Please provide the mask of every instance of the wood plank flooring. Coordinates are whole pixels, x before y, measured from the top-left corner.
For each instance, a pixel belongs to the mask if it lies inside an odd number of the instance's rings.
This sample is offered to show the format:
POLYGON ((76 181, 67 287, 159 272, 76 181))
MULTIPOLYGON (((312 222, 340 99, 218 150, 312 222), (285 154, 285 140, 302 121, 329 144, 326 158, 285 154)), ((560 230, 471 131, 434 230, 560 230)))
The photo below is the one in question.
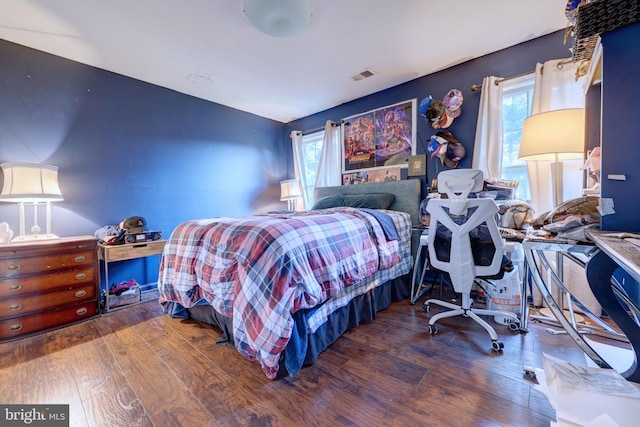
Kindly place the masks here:
MULTIPOLYGON (((441 319, 437 335, 429 335, 427 314, 422 311, 422 300, 415 305, 402 301, 379 313, 376 320, 348 332, 321 355, 318 361, 295 376, 274 381, 267 379, 256 362, 247 361, 234 349, 215 344, 221 332, 211 326, 166 317, 155 300, 106 314, 92 320, 28 338, 0 344, 0 402, 4 404, 70 404, 71 426, 460 426, 547 426, 556 415, 545 397, 523 373, 523 364, 540 367, 542 351, 584 365, 584 355, 567 335, 552 335, 545 332, 546 325, 530 323, 529 333, 517 333, 495 324, 505 348, 500 354, 491 351, 489 335, 468 318, 441 319)), ((441 310, 432 305, 432 314, 441 310)))

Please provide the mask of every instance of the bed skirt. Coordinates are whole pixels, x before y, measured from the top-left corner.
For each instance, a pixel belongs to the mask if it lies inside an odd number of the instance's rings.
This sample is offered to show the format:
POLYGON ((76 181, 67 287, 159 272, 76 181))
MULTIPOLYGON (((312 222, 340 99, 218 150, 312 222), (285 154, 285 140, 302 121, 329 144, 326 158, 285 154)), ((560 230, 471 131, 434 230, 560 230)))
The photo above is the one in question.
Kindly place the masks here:
MULTIPOLYGON (((377 312, 387 308, 393 302, 401 301, 408 298, 410 293, 410 274, 391 280, 365 293, 354 298, 344 306, 335 310, 321 326, 316 329, 313 333, 309 333, 306 320, 318 307, 310 309, 300 310, 293 314, 295 325, 289 342, 280 358, 278 377, 293 376, 304 366, 312 364, 317 360, 318 356, 348 330, 361 324, 371 322, 375 319, 377 312)), ((189 318, 216 326, 223 332, 217 343, 223 345, 233 346, 232 319, 217 312, 209 304, 201 304, 187 309, 189 318)))

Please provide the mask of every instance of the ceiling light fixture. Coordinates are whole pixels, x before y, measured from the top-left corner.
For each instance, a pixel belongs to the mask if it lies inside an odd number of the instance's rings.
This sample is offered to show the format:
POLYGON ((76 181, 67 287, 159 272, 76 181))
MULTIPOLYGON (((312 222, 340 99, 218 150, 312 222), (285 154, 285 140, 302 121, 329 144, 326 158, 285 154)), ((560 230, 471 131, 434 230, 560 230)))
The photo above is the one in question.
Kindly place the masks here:
POLYGON ((309 24, 312 16, 310 2, 309 0, 244 0, 244 13, 254 26, 262 32, 268 35, 276 37, 289 37, 299 33, 309 24))
POLYGON ((204 85, 209 85, 213 84, 213 77, 211 74, 199 72, 189 74, 187 75, 187 79, 192 82, 197 84, 204 85))

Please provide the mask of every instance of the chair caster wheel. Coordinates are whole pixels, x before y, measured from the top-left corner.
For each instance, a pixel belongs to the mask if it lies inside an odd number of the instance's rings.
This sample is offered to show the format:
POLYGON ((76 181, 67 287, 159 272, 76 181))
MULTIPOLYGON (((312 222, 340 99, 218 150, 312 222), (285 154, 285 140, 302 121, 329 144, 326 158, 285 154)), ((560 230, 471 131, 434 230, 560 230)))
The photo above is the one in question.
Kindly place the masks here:
POLYGON ((429 325, 429 330, 430 334, 437 334, 437 327, 434 325, 429 325))
POLYGON ((518 331, 520 327, 520 325, 519 321, 512 321, 508 323, 508 326, 511 331, 518 331))
POLYGON ((423 311, 427 313, 429 312, 430 305, 425 303, 423 306, 423 311))
POLYGON ((533 379, 537 379, 537 375, 534 369, 529 367, 525 367, 524 370, 526 377, 533 379))
POLYGON ((498 341, 492 341, 492 346, 493 350, 498 351, 502 350, 504 348, 504 344, 502 342, 498 341))

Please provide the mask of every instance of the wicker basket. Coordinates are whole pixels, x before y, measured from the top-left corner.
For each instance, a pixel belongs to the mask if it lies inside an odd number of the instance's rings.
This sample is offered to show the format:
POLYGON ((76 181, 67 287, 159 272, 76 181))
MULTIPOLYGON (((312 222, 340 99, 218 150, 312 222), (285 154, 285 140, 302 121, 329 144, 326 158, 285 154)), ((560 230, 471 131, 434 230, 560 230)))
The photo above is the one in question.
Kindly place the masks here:
POLYGON ((640 0, 596 0, 580 6, 577 11, 577 17, 574 32, 573 60, 586 60, 590 59, 597 43, 598 38, 601 33, 614 30, 634 23, 640 21, 640 0))
POLYGON ((597 0, 581 6, 578 9, 576 28, 576 38, 581 39, 586 38, 629 25, 634 23, 640 21, 640 0, 597 0))

